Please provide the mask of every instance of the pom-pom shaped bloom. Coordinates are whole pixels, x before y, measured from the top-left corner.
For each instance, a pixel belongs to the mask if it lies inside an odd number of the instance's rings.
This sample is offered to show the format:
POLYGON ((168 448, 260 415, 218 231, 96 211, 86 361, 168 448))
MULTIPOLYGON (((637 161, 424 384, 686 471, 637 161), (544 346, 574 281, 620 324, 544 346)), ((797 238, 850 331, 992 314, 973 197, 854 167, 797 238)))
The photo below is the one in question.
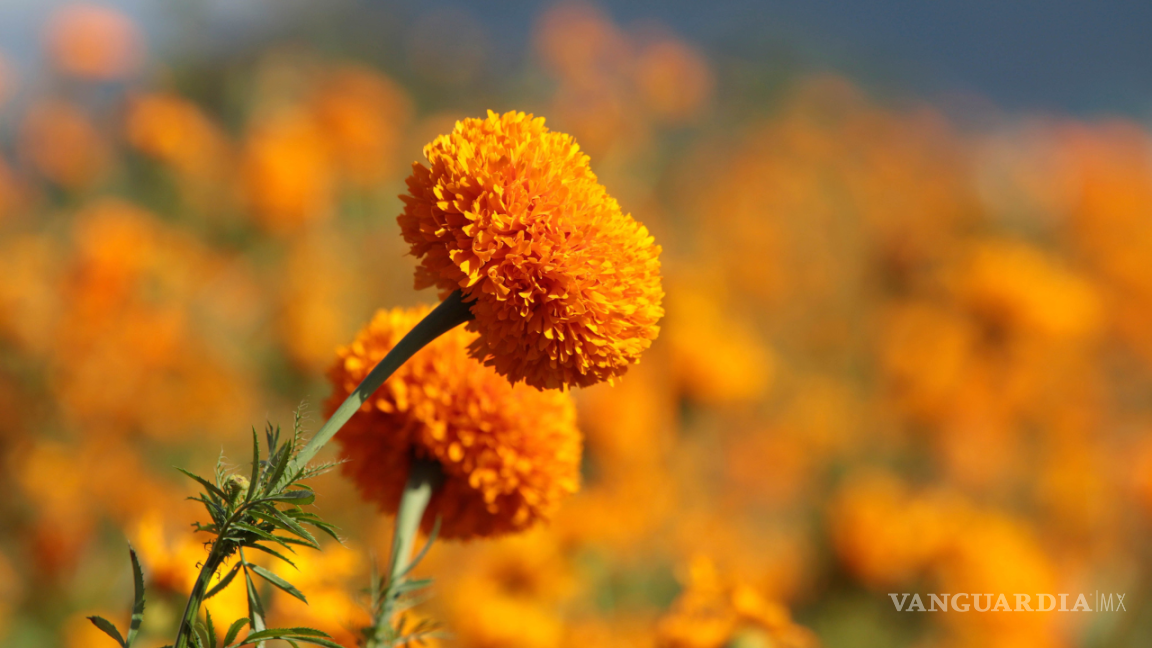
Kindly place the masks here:
MULTIPOLYGON (((524 530, 539 520, 549 518, 562 497, 578 489, 581 445, 573 403, 569 394, 514 385, 468 356, 467 347, 477 336, 459 327, 437 338, 408 360, 356 413, 337 436, 342 446, 343 472, 353 479, 365 499, 377 502, 387 513, 395 513, 414 457, 438 461, 445 478, 431 500, 422 522, 427 532, 438 515, 442 516, 441 537, 462 539, 497 535, 524 530)), ((399 340, 431 310, 426 308, 381 310, 348 347, 342 347, 328 375, 335 387, 326 409, 330 414, 399 340)))
POLYGON ((412 253, 422 260, 416 274, 417 289, 435 285, 444 293, 460 289, 475 318, 468 327, 479 334, 469 352, 514 382, 524 381, 538 388, 586 386, 622 375, 656 337, 663 310, 658 247, 646 228, 624 213, 589 168, 589 159, 569 135, 547 130, 543 119, 515 111, 500 115, 489 112, 487 119, 465 119, 423 149, 430 166, 414 163, 399 225, 412 253))

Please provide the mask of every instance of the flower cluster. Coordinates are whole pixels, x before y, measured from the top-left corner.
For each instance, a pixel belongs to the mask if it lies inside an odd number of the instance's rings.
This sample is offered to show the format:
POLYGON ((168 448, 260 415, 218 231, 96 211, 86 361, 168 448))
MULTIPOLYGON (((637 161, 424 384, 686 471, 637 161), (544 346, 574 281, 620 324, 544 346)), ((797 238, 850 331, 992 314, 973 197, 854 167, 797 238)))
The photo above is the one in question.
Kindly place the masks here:
POLYGON ((476 319, 468 327, 479 334, 469 352, 512 380, 541 388, 586 386, 622 375, 653 342, 662 315, 659 249, 646 228, 624 213, 591 171, 588 158, 569 135, 547 130, 543 119, 515 111, 499 115, 489 112, 487 119, 462 119, 450 134, 440 136, 423 150, 429 165, 414 164, 399 225, 413 255, 420 257, 416 288, 435 286, 445 293, 461 289, 476 319))
MULTIPOLYGON (((426 532, 440 517, 442 537, 464 539, 518 532, 552 516, 560 500, 578 489, 581 446, 573 402, 566 393, 515 386, 467 356, 466 349, 477 336, 458 328, 432 342, 401 367, 362 407, 337 437, 342 447, 343 471, 354 481, 362 494, 388 512, 395 512, 413 459, 429 459, 439 463, 445 478, 423 518, 426 532)), ((380 311, 350 345, 341 348, 329 374, 334 389, 327 408, 333 411, 367 374, 430 309, 418 308, 380 311)))

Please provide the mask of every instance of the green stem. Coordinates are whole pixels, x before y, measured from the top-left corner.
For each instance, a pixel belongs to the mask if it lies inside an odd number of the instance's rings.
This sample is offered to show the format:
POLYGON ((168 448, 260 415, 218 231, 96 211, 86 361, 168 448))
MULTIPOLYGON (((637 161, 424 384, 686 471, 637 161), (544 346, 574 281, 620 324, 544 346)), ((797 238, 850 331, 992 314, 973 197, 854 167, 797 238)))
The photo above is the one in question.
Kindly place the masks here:
POLYGON ((220 527, 215 541, 212 546, 189 596, 173 648, 188 648, 195 621, 212 577, 231 553, 235 545, 228 541, 223 540, 231 533, 233 525, 248 511, 248 504, 239 507, 220 527))
POLYGON ((457 290, 452 293, 409 332, 371 371, 292 461, 281 480, 285 482, 297 474, 342 427, 392 374, 397 369, 423 347, 444 333, 473 318, 469 305, 464 302, 461 292, 457 290))
POLYGON ((204 563, 187 602, 186 607, 182 616, 174 648, 187 648, 190 644, 193 625, 206 592, 213 576, 225 559, 222 551, 218 550, 224 543, 219 540, 213 544, 212 549, 204 563))
POLYGON ((422 518, 433 494, 443 481, 444 476, 439 463, 433 460, 414 458, 411 463, 408 478, 398 506, 395 522, 389 573, 383 598, 376 612, 372 636, 367 648, 393 645, 385 636, 391 629, 394 607, 397 597, 396 590, 407 578, 412 565, 410 561, 422 518))

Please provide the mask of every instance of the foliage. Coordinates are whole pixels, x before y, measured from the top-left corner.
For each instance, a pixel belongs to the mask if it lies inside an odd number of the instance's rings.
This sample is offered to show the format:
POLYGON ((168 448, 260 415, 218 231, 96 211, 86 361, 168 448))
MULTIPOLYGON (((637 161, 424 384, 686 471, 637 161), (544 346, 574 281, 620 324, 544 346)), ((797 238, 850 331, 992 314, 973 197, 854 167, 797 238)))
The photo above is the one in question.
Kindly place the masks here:
MULTIPOLYGON (((334 526, 302 507, 312 504, 315 498, 312 488, 301 482, 326 472, 334 465, 330 463, 290 468, 301 447, 301 413, 297 410, 292 434, 282 440, 280 427, 269 424, 265 431, 266 457, 262 460, 258 433, 252 429, 252 463, 247 475, 229 471, 222 455, 217 463, 213 482, 184 469, 178 469, 203 487, 203 491, 193 499, 202 503, 212 521, 207 524, 196 523, 195 531, 211 534, 209 553, 188 601, 174 645, 178 648, 235 648, 278 638, 292 644, 307 643, 330 648, 340 648, 326 632, 306 627, 266 628, 265 609, 255 577, 306 603, 306 595, 279 574, 249 561, 244 549, 266 553, 290 565, 296 565, 286 554, 295 554, 295 546, 320 550, 320 545, 307 525, 340 542, 334 526), (199 619, 200 605, 229 586, 242 573, 247 593, 249 616, 232 621, 220 642, 210 613, 199 619), (238 558, 213 587, 207 587, 215 574, 232 557, 238 558), (251 631, 243 638, 237 637, 246 625, 251 631)), ((125 648, 130 648, 141 623, 144 609, 144 589, 142 571, 134 551, 130 551, 135 576, 136 590, 131 628, 124 639, 113 624, 100 617, 90 617, 93 623, 125 648)))

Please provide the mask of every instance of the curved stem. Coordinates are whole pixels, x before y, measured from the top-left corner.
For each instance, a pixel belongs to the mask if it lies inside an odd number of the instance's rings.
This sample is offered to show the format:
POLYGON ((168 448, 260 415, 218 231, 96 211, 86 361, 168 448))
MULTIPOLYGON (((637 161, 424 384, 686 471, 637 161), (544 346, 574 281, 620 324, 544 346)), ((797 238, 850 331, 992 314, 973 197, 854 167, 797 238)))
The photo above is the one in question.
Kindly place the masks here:
POLYGON ((473 318, 469 305, 464 302, 460 291, 456 290, 422 320, 379 362, 325 423, 293 460, 281 481, 286 481, 299 472, 359 409, 362 404, 406 361, 426 345, 444 333, 473 318))

